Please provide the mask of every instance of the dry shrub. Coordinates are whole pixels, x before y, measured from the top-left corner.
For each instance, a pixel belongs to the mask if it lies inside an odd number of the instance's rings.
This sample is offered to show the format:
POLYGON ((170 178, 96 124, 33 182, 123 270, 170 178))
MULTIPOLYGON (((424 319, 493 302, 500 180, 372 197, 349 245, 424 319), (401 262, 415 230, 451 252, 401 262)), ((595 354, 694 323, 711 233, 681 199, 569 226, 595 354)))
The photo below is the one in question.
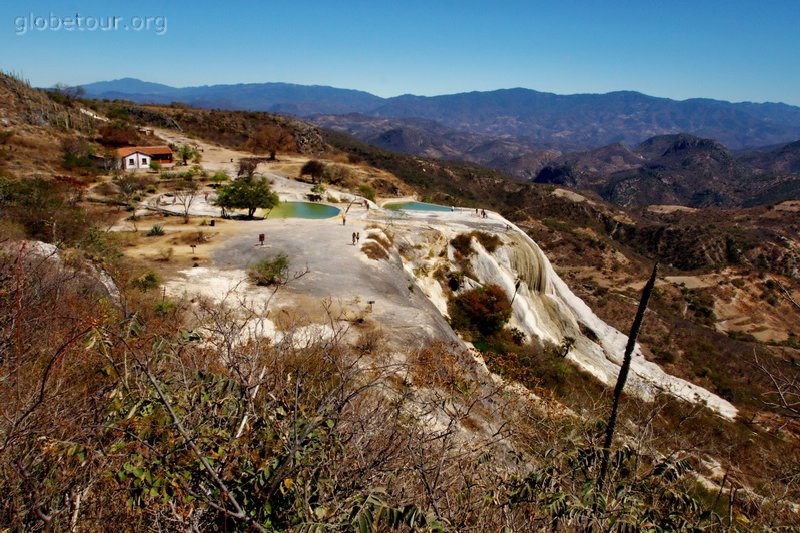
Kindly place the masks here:
POLYGON ((414 256, 414 247, 408 241, 402 240, 398 245, 398 252, 403 258, 407 260, 411 260, 414 256))
POLYGON ((501 243, 501 240, 499 236, 481 231, 473 231, 470 235, 476 238, 485 249, 490 253, 494 252, 501 243))
POLYGON ((326 160, 331 161, 338 163, 349 163, 349 159, 348 155, 342 153, 336 152, 337 153, 330 152, 326 152, 321 154, 321 158, 326 160))
POLYGON ((0 220, 0 243, 1 243, 7 240, 14 240, 23 239, 25 236, 25 227, 19 222, 8 220, 0 220))
POLYGON ((171 247, 167 247, 159 250, 155 258, 157 261, 168 262, 171 260, 174 254, 174 249, 171 247))
POLYGON ((376 233, 371 233, 366 236, 367 240, 372 240, 378 243, 384 248, 388 250, 392 244, 389 238, 384 234, 383 235, 376 233))
POLYGON ((366 254, 368 258, 375 260, 384 260, 389 259, 389 254, 386 249, 376 242, 367 242, 361 246, 361 250, 366 254))
POLYGON ((409 364, 409 372, 414 383, 419 386, 434 387, 442 387, 449 390, 455 388, 464 372, 462 360, 464 358, 454 351, 453 346, 437 341, 411 354, 409 364))
POLYGON ((206 243, 210 241, 210 236, 203 231, 197 231, 193 232, 181 233, 177 240, 181 243, 190 245, 193 244, 202 244, 206 243))
POLYGON ((455 249, 457 257, 469 257, 475 252, 472 246, 472 239, 471 234, 460 234, 450 240, 450 244, 455 249))
POLYGON ((380 347, 385 343, 385 335, 373 322, 369 321, 368 323, 363 323, 363 330, 360 334, 354 345, 357 350, 363 354, 373 354, 377 352, 380 347))
POLYGON ((460 234, 453 238, 450 243, 457 252, 460 257, 470 257, 475 251, 472 245, 473 238, 477 239, 484 248, 490 253, 494 252, 502 242, 499 236, 480 231, 473 231, 469 233, 460 234))
MULTIPOLYGON (((385 233, 371 232, 365 237, 365 244, 362 245, 361 250, 371 259, 377 260, 382 259, 386 259, 390 258, 389 251, 392 245, 391 237, 385 233)), ((378 227, 373 225, 367 229, 378 227)))

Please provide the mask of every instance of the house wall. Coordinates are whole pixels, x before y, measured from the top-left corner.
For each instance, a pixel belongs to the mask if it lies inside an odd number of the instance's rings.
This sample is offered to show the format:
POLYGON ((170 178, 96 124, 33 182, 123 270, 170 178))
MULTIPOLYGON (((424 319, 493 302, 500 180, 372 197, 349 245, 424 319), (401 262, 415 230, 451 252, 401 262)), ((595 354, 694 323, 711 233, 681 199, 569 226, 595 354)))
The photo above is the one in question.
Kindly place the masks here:
POLYGON ((122 169, 127 170, 148 169, 152 159, 150 155, 137 152, 135 152, 123 158, 122 159, 122 169))

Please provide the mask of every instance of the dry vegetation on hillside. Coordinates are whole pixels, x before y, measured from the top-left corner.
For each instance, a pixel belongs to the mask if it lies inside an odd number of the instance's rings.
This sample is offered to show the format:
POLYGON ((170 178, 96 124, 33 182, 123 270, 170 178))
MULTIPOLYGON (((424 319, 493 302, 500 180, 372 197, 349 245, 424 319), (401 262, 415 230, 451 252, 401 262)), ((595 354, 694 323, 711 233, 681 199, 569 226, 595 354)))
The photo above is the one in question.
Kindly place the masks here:
MULTIPOLYGON (((797 215, 788 205, 737 212, 735 222, 726 212, 649 218, 546 187, 510 183, 494 171, 385 153, 337 136, 325 139, 312 127, 268 114, 192 110, 181 106, 140 107, 120 102, 86 102, 127 128, 179 126, 186 133, 231 147, 250 147, 265 124, 283 144, 277 149, 302 152, 302 157, 275 162, 296 177, 309 157, 350 170, 348 188, 369 185, 385 196, 412 189, 441 203, 494 207, 525 228, 544 249, 571 287, 611 324, 626 332, 635 309, 640 284, 653 257, 692 257, 698 273, 667 269, 667 275, 721 272, 713 286, 696 288, 665 281, 653 297, 641 337, 647 357, 735 402, 743 419, 728 423, 698 407, 659 397, 653 404, 624 399, 618 451, 605 491, 594 488, 609 396, 602 387, 563 362, 560 346, 526 346, 508 330, 482 330, 464 320, 490 369, 526 387, 507 388, 492 379, 472 355, 446 345, 431 345, 398 358, 386 352, 379 331, 367 322, 341 320, 329 307, 316 311, 338 325, 332 337, 293 343, 292 330, 305 324, 285 324, 283 341, 241 335, 270 310, 167 299, 159 286, 177 264, 206 262, 202 244, 226 234, 228 221, 212 229, 158 217, 128 221, 138 225, 136 234, 106 231, 135 197, 174 189, 187 177, 112 179, 75 162, 89 156, 85 144, 102 150, 100 124, 76 110, 76 102, 59 102, 5 75, 0 78, 0 322, 0 526, 13 530, 146 529, 447 531, 660 529, 705 528, 717 530, 800 524, 788 502, 800 501, 795 475, 800 465, 796 411, 771 404, 775 385, 755 362, 778 374, 796 372, 800 312, 785 295, 798 295, 798 280, 790 276, 797 240, 797 215), (773 318, 774 342, 760 342, 748 324, 722 330, 718 318, 733 299, 773 318), (741 251, 735 267, 723 252, 730 236, 741 251), (653 240, 659 229, 676 232, 681 238, 653 240), (172 224, 165 236, 150 230, 172 224), (127 246, 148 244, 125 256, 127 246), (699 232, 714 223, 709 237, 699 232)), ((374 231, 366 239, 377 259, 395 244, 374 231)), ((473 236, 489 249, 492 236, 477 234, 473 236)))

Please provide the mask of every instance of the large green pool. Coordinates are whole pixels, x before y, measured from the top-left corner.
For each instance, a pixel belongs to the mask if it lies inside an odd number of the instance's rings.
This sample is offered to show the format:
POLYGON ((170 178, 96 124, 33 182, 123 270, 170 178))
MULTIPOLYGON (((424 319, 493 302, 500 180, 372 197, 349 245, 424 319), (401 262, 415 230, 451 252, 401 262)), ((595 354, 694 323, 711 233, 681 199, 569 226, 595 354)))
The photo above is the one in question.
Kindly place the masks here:
POLYGON ((329 205, 309 202, 300 202, 291 201, 287 202, 282 202, 271 210, 265 212, 267 218, 293 218, 316 219, 324 219, 333 217, 339 214, 340 209, 329 205))
POLYGON ((391 210, 404 210, 427 211, 452 211, 450 207, 435 204, 413 201, 408 202, 402 202, 388 203, 383 205, 383 208, 391 210))

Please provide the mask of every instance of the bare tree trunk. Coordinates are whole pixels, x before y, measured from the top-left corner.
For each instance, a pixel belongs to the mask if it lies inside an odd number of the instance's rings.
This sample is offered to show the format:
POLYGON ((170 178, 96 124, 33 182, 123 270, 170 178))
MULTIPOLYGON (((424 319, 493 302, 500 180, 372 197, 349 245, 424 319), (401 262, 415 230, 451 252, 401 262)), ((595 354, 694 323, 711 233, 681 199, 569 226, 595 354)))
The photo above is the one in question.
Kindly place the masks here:
POLYGON ((635 347, 636 341, 655 282, 657 276, 658 264, 655 263, 651 276, 644 288, 637 312, 630 331, 622 363, 614 391, 611 412, 608 420, 602 454, 602 460, 597 485, 598 491, 602 491, 606 478, 617 418, 620 399, 625 385, 631 364, 632 354, 635 347))

